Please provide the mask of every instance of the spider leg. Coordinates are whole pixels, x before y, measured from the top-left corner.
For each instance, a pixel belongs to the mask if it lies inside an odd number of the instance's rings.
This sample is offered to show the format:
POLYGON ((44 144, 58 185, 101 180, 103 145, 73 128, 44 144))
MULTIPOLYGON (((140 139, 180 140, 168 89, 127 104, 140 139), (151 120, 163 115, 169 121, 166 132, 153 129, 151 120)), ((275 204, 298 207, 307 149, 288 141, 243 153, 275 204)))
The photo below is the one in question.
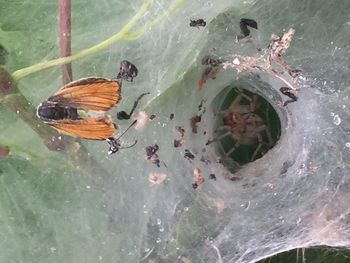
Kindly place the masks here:
POLYGON ((258 106, 257 101, 257 95, 255 94, 254 93, 253 98, 249 106, 250 106, 250 111, 253 112, 257 109, 258 106))
POLYGON ((262 132, 266 132, 265 133, 267 137, 269 147, 273 146, 273 141, 270 129, 266 125, 262 125, 258 127, 255 131, 255 133, 260 134, 261 137, 262 132))
POLYGON ((221 130, 228 130, 227 132, 223 134, 216 138, 215 137, 215 141, 219 140, 227 136, 231 136, 236 142, 234 146, 227 152, 225 152, 225 158, 226 158, 238 148, 241 144, 241 139, 240 135, 235 133, 236 128, 233 128, 229 126, 221 126, 223 127, 219 127, 216 131, 221 130))
POLYGON ((238 94, 242 97, 243 97, 249 101, 251 103, 253 100, 251 97, 244 93, 245 92, 241 89, 240 88, 238 94))
POLYGON ((132 147, 136 145, 137 141, 136 139, 135 142, 132 144, 128 146, 118 148, 121 149, 127 149, 132 147))
POLYGON ((272 147, 274 143, 273 142, 273 141, 270 129, 269 128, 265 126, 265 132, 267 136, 269 146, 272 147))
POLYGON ((258 133, 257 136, 258 141, 258 145, 253 154, 251 158, 251 161, 255 160, 256 156, 260 150, 263 144, 263 142, 262 137, 260 133, 258 133))
POLYGON ((237 141, 233 147, 227 152, 225 152, 225 156, 226 158, 230 156, 241 144, 240 141, 237 141))
POLYGON ((242 98, 242 97, 239 92, 238 94, 235 98, 234 100, 229 107, 225 110, 219 112, 220 115, 224 115, 235 112, 235 108, 239 107, 240 102, 242 98))
POLYGON ((228 131, 228 133, 230 133, 231 127, 227 125, 223 125, 223 126, 217 128, 214 132, 217 133, 221 131, 228 131))
MULTIPOLYGON (((211 143, 214 142, 218 141, 225 137, 229 135, 231 135, 231 131, 227 131, 227 132, 217 137, 215 137, 212 141, 211 139, 211 143)), ((217 132, 219 130, 224 130, 228 128, 224 126, 223 127, 219 127, 215 132, 217 132)))

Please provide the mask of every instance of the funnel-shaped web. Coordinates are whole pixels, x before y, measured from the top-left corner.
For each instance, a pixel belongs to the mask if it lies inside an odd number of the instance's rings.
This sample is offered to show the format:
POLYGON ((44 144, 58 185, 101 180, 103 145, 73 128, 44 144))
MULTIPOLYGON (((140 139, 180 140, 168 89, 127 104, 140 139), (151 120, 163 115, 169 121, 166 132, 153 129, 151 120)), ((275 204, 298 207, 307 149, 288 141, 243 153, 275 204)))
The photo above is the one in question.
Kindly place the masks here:
MULTIPOLYGON (((155 115, 142 130, 130 130, 122 139, 126 146, 138 139, 137 145, 108 156, 106 142, 82 141, 92 159, 107 172, 103 175, 93 170, 87 170, 90 177, 80 176, 80 172, 59 154, 49 152, 31 130, 9 113, 1 113, 10 127, 4 125, 0 140, 8 145, 23 145, 14 149, 12 156, 0 162, 2 175, 1 202, 5 220, 0 230, 9 237, 0 244, 7 252, 1 256, 4 262, 15 255, 19 262, 29 256, 33 262, 141 262, 252 262, 292 248, 323 245, 349 247, 350 122, 349 111, 350 4, 348 0, 326 1, 300 1, 296 3, 287 0, 253 1, 184 1, 177 11, 164 18, 135 41, 121 42, 96 55, 73 63, 73 78, 95 75, 108 78, 116 77, 120 60, 128 60, 137 66, 139 74, 132 82, 123 82, 122 100, 111 114, 122 132, 132 121, 117 121, 116 110, 130 111, 134 101, 141 93, 150 92, 141 102, 136 111, 144 111, 148 116, 155 115), (220 160, 219 144, 205 144, 213 137, 218 124, 217 117, 218 104, 225 100, 225 89, 238 86, 259 95, 269 102, 278 115, 281 126, 279 134, 274 135, 276 145, 255 161, 240 167, 234 174, 220 160), (262 66, 237 72, 237 56, 259 59, 264 56, 272 34, 281 36, 291 28, 296 29, 290 45, 283 57, 291 68, 303 70, 303 78, 295 81, 286 73, 282 75, 262 66), (199 89, 199 81, 205 68, 200 61, 208 54, 230 62, 199 89), (257 21, 259 29, 250 28, 250 39, 234 40, 240 33, 240 18, 249 18, 257 21), (279 91, 287 83, 298 88, 297 94, 298 100, 283 107, 283 101, 289 99, 279 91), (200 19, 207 21, 206 27, 189 27, 190 19, 200 19), (192 117, 201 116, 194 133, 192 117), (155 154, 148 147, 147 156, 145 148, 156 144, 158 149, 155 154)), ((111 1, 96 2, 90 8, 80 3, 73 3, 72 24, 82 20, 81 28, 72 28, 72 49, 82 49, 110 36, 134 14, 139 5, 111 1)), ((31 76, 19 82, 18 87, 33 105, 39 104, 59 87, 59 69, 31 76), (40 85, 40 92, 32 91, 40 85)), ((151 1, 148 10, 138 22, 141 26, 166 10, 172 1, 151 1)), ((55 57, 55 51, 47 50, 40 59, 55 57)), ((10 53, 9 70, 18 69, 10 53)))

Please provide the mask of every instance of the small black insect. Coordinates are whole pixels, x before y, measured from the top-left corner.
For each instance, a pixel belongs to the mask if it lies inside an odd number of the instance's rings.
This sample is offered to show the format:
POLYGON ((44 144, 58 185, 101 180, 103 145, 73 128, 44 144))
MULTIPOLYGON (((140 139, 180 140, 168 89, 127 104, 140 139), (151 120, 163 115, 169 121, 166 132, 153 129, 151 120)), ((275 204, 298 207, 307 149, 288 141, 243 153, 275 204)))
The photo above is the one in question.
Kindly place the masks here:
POLYGON ((240 21, 240 25, 241 35, 243 35, 244 36, 240 38, 246 37, 250 35, 250 30, 247 28, 249 27, 253 28, 258 29, 258 26, 256 21, 252 19, 242 18, 240 21))
POLYGON ((200 27, 198 26, 204 27, 206 26, 206 22, 202 19, 199 19, 195 20, 190 20, 190 26, 193 27, 200 27))
POLYGON ((138 74, 138 70, 135 65, 134 66, 131 62, 124 60, 120 62, 120 71, 117 76, 117 79, 121 79, 132 82, 134 77, 135 78, 138 74))
POLYGON ((295 94, 291 92, 292 90, 291 88, 287 87, 281 87, 280 90, 281 93, 289 97, 292 100, 289 100, 285 101, 283 105, 284 107, 288 105, 289 103, 294 102, 298 100, 298 98, 295 94))
POLYGON ((155 116, 157 115, 153 114, 148 118, 151 120, 155 119, 157 117, 155 116))
POLYGON ((204 65, 208 65, 214 67, 218 66, 224 62, 224 61, 213 57, 209 55, 207 55, 203 57, 201 62, 203 66, 204 65))
POLYGON ((174 113, 171 113, 169 119, 172 120, 173 120, 174 117, 174 113))

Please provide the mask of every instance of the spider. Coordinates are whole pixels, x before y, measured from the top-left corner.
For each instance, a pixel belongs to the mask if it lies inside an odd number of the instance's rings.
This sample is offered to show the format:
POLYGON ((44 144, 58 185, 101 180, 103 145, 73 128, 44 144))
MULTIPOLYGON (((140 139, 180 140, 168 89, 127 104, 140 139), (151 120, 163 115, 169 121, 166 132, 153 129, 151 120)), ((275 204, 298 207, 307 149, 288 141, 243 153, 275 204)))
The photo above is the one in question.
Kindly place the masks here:
POLYGON ((231 154, 241 145, 257 145, 255 150, 251 158, 251 161, 255 160, 257 155, 263 146, 263 136, 265 133, 268 141, 268 145, 270 148, 273 144, 271 133, 269 129, 265 124, 261 117, 254 113, 257 107, 257 96, 255 93, 252 98, 245 94, 242 89, 239 89, 236 97, 230 106, 225 110, 218 112, 223 118, 223 125, 215 130, 215 133, 226 132, 213 139, 210 143, 221 139, 227 136, 231 136, 235 140, 235 144, 229 151, 225 152, 225 157, 231 154), (249 105, 241 105, 243 97, 249 101, 249 105))

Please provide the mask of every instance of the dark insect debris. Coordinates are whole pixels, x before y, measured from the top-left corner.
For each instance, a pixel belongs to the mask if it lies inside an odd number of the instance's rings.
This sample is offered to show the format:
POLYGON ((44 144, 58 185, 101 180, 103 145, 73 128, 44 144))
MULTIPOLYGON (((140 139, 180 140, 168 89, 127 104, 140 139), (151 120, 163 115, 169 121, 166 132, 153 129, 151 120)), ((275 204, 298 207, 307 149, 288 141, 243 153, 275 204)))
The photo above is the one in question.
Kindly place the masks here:
POLYGON ((210 174, 209 177, 209 179, 214 180, 216 180, 216 175, 214 174, 210 174))
POLYGON ((207 146, 208 145, 216 141, 213 139, 208 139, 208 140, 205 145, 207 146))
POLYGON ((248 27, 249 27, 253 28, 258 29, 258 26, 256 21, 252 19, 242 18, 240 21, 240 28, 241 32, 240 32, 243 37, 246 37, 250 35, 250 31, 248 27))
POLYGON ((205 180, 204 179, 201 174, 201 172, 199 168, 195 168, 193 174, 192 181, 192 185, 193 189, 199 188, 197 187, 202 184, 203 184, 205 180))
POLYGON ((197 133, 198 131, 197 123, 201 122, 201 116, 199 115, 195 115, 197 116, 193 116, 190 120, 190 123, 191 129, 193 133, 197 133))
POLYGON ((302 70, 298 69, 289 69, 288 72, 291 77, 295 80, 297 78, 302 75, 302 70))
POLYGON ((187 149, 185 149, 185 152, 184 157, 190 161, 191 161, 195 158, 194 154, 187 149))
POLYGON ((203 156, 202 156, 200 160, 202 162, 206 164, 206 165, 210 164, 210 160, 209 160, 203 156))
POLYGON ((174 113, 171 113, 169 119, 172 120, 173 120, 174 117, 174 113))
POLYGON ((203 107, 203 104, 207 101, 204 99, 203 98, 198 106, 198 111, 201 111, 203 107))
POLYGON ((157 115, 153 114, 148 118, 151 120, 155 119, 157 117, 155 116, 157 115))
POLYGON ((121 79, 123 80, 132 82, 134 78, 138 75, 138 70, 135 65, 130 62, 126 60, 122 60, 120 64, 120 70, 117 76, 117 79, 121 79))
POLYGON ((185 142, 184 136, 185 130, 180 126, 176 126, 175 129, 179 132, 181 137, 179 138, 181 139, 174 140, 174 147, 176 148, 182 146, 185 142))
POLYGON ((148 146, 145 148, 146 154, 146 159, 150 161, 153 165, 154 164, 158 167, 160 167, 160 162, 159 157, 157 153, 158 149, 159 151, 159 147, 156 143, 154 146, 148 146))
POLYGON ((131 110, 129 114, 124 111, 121 111, 117 112, 117 117, 119 120, 123 120, 130 119, 133 113, 141 99, 146 95, 148 95, 151 93, 149 92, 144 92, 146 93, 142 93, 135 101, 131 110))
POLYGON ((207 80, 212 79, 216 79, 216 77, 220 69, 220 66, 216 66, 214 67, 210 66, 206 68, 205 68, 202 74, 202 76, 198 83, 199 86, 198 86, 200 90, 203 88, 207 80))
POLYGON ((203 66, 204 65, 215 67, 218 66, 224 62, 224 61, 213 57, 209 55, 207 55, 203 57, 201 62, 203 66))
POLYGON ((287 87, 281 87, 280 90, 280 92, 290 98, 290 100, 285 101, 283 104, 284 107, 288 105, 290 103, 294 102, 298 100, 298 97, 293 93, 291 88, 287 87))
POLYGON ((202 19, 199 19, 195 20, 190 20, 190 27, 201 27, 199 26, 204 27, 206 26, 206 22, 202 19))

